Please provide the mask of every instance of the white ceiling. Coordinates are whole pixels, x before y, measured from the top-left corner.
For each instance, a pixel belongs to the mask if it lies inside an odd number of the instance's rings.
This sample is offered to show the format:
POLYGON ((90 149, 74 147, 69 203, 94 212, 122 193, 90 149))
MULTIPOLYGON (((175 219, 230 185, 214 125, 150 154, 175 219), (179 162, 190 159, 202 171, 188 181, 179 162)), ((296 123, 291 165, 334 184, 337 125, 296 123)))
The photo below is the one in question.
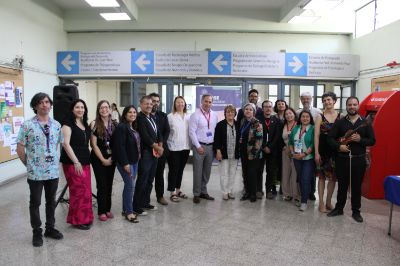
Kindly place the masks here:
MULTIPOLYGON (((83 0, 31 0, 42 4, 46 3, 61 10, 64 20, 64 29, 68 32, 118 31, 226 31, 249 32, 316 33, 351 34, 354 28, 354 12, 342 12, 336 16, 332 11, 312 25, 296 25, 287 23, 288 19, 301 13, 301 7, 310 0, 117 0, 123 8, 92 8, 83 0), (123 11, 131 15, 132 21, 120 22, 107 22, 98 14, 102 12, 114 12, 123 11)), ((342 0, 353 3, 366 0, 342 0)))

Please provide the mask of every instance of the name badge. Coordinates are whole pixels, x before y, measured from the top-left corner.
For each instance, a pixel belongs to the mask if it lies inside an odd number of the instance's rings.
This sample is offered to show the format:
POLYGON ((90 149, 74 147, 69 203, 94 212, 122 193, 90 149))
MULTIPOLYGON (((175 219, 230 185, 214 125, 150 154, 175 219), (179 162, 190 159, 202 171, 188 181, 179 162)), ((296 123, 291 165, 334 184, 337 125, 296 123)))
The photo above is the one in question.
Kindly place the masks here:
POLYGON ((212 132, 207 132, 206 135, 208 137, 212 137, 212 132))
POLYGON ((297 153, 302 153, 302 148, 303 144, 301 140, 296 140, 294 144, 294 152, 297 153))

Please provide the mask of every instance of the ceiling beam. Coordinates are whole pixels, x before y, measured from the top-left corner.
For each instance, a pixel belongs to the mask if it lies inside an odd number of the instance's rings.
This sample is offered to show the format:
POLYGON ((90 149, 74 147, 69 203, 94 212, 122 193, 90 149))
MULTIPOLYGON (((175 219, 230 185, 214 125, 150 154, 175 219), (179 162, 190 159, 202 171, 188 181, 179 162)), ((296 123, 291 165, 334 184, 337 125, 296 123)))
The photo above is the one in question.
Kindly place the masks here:
POLYGON ((138 7, 135 1, 136 0, 117 0, 120 4, 122 8, 126 10, 126 12, 130 15, 133 20, 138 20, 138 7))
POLYGON ((280 22, 282 23, 286 23, 295 16, 299 15, 302 11, 302 7, 310 1, 311 0, 286 0, 286 1, 285 5, 281 8, 280 13, 280 22))

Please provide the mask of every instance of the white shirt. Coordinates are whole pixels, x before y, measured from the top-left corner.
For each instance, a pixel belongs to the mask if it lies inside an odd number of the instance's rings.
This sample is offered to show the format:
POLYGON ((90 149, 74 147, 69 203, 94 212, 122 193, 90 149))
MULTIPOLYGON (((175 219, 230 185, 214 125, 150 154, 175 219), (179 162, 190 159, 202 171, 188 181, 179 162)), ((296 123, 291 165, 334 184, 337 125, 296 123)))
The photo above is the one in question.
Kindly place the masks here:
POLYGON ((213 143, 216 124, 217 124, 218 120, 217 114, 211 110, 209 113, 205 113, 199 108, 192 114, 190 118, 189 129, 189 136, 193 145, 197 148, 201 146, 200 142, 208 144, 213 143), (209 117, 209 123, 207 122, 209 117))
MULTIPOLYGON (((313 117, 314 123, 316 119, 321 113, 322 115, 322 111, 318 108, 316 108, 312 106, 309 107, 311 108, 307 111, 311 111, 310 112, 313 117)), ((297 115, 298 116, 304 108, 302 109, 300 109, 296 111, 297 115)))
POLYGON ((112 113, 112 120, 117 121, 115 122, 119 123, 119 115, 117 111, 115 110, 113 110, 112 113))
POLYGON ((184 117, 177 113, 171 113, 167 115, 168 122, 170 127, 170 131, 167 143, 169 150, 173 151, 190 150, 189 139, 189 123, 190 117, 188 114, 184 114, 184 117))

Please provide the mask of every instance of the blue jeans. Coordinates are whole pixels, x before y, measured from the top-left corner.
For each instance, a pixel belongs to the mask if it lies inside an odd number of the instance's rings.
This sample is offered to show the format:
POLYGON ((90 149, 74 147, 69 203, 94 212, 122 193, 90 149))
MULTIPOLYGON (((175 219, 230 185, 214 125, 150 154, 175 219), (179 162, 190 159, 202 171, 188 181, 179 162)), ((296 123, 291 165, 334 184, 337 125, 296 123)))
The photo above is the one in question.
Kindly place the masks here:
POLYGON ((301 203, 307 203, 307 201, 309 197, 309 195, 312 190, 313 178, 315 178, 315 166, 314 159, 304 160, 299 160, 293 159, 297 175, 297 179, 298 179, 300 183, 301 197, 301 203))
POLYGON ((133 198, 135 189, 136 179, 137 181, 136 175, 137 173, 138 163, 137 163, 130 165, 131 175, 130 177, 126 171, 125 171, 123 166, 119 164, 117 164, 117 168, 121 175, 123 179, 124 183, 124 187, 122 197, 123 207, 123 211, 125 214, 129 214, 133 213, 133 198))
POLYGON ((137 183, 135 189, 135 194, 133 202, 133 211, 136 212, 140 211, 141 209, 150 206, 150 196, 153 186, 152 184, 156 173, 157 163, 157 158, 153 156, 152 152, 143 149, 141 158, 139 162, 138 177, 137 183))

